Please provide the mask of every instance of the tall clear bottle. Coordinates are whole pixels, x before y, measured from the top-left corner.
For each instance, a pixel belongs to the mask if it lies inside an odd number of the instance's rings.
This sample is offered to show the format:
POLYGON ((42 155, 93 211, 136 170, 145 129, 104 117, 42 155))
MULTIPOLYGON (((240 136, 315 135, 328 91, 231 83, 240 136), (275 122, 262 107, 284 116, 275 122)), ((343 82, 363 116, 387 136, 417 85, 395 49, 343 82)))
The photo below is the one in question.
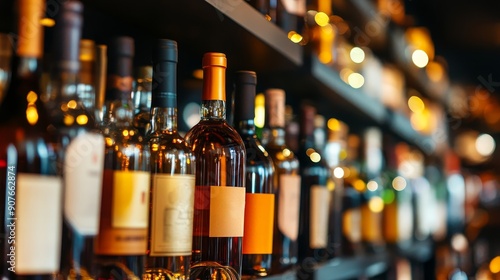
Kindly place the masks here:
POLYGON ((57 154, 58 172, 63 178, 64 194, 63 252, 62 261, 64 277, 68 279, 92 278, 93 246, 94 238, 98 231, 104 154, 104 138, 95 129, 92 113, 85 106, 84 101, 79 98, 78 83, 80 75, 79 49, 81 30, 83 23, 83 6, 81 2, 75 1, 67 1, 62 4, 56 19, 57 23, 53 35, 52 56, 50 73, 45 95, 51 98, 44 103, 50 115, 51 129, 51 143, 57 154))
POLYGON ((269 131, 269 138, 265 148, 271 157, 275 168, 275 173, 273 180, 275 199, 274 224, 273 245, 272 274, 280 273, 290 268, 296 264, 298 260, 298 243, 299 219, 300 193, 300 180, 299 161, 291 150, 287 146, 285 142, 285 91, 281 89, 269 89, 265 91, 266 99, 265 107, 266 113, 266 126, 269 131))
POLYGON ((187 132, 185 139, 191 145, 196 158, 196 183, 193 232, 193 248, 191 274, 191 279, 240 279, 242 270, 242 239, 244 228, 245 194, 245 167, 246 153, 244 144, 237 131, 226 122, 226 109, 225 74, 227 63, 225 53, 206 53, 203 58, 203 69, 204 73, 201 116, 201 121, 187 132))
POLYGON ((133 117, 133 107, 131 98, 132 84, 132 60, 134 53, 134 40, 129 37, 118 37, 111 40, 108 49, 108 71, 106 97, 105 132, 105 156, 99 230, 94 246, 96 261, 97 279, 141 279, 144 270, 148 236, 150 176, 149 151, 145 149, 145 140, 132 125, 133 117))
POLYGON ((255 114, 256 77, 256 73, 251 71, 238 71, 235 76, 234 113, 234 125, 242 138, 245 145, 247 155, 246 162, 246 173, 245 177, 246 185, 245 219, 243 241, 243 275, 248 276, 266 276, 270 274, 272 256, 273 242, 274 209, 275 201, 273 185, 274 167, 271 158, 260 142, 257 136, 254 122, 255 114))
POLYGON ((193 216, 195 185, 195 158, 190 147, 177 131, 177 98, 176 77, 177 55, 177 42, 170 40, 162 39, 157 42, 156 47, 153 51, 153 63, 155 70, 152 77, 155 85, 152 96, 151 132, 148 137, 148 142, 151 159, 151 187, 150 210, 150 222, 148 254, 144 279, 189 279, 192 244, 193 216))
POLYGON ((78 96, 81 101, 83 105, 88 111, 93 112, 95 105, 95 96, 96 98, 95 89, 95 72, 96 63, 95 59, 96 55, 96 48, 94 40, 85 39, 81 39, 79 47, 80 70, 79 77, 77 88, 78 96))
POLYGON ((318 262, 324 261, 333 256, 337 248, 329 243, 328 228, 331 221, 330 212, 330 204, 333 198, 333 194, 334 186, 328 166, 324 159, 318 151, 314 143, 314 119, 316 115, 316 108, 310 104, 305 103, 301 105, 300 124, 300 146, 298 156, 301 166, 301 193, 299 243, 299 256, 301 260, 308 258, 312 258, 318 262))
POLYGON ((4 100, 0 107, 0 190, 2 202, 2 223, 0 235, 2 250, 0 257, 2 279, 51 279, 54 274, 58 273, 60 265, 62 214, 62 180, 57 174, 55 158, 48 141, 47 129, 49 125, 49 117, 40 99, 41 93, 40 85, 43 32, 40 20, 45 8, 45 0, 21 0, 16 2, 18 14, 18 39, 13 62, 12 80, 4 100))

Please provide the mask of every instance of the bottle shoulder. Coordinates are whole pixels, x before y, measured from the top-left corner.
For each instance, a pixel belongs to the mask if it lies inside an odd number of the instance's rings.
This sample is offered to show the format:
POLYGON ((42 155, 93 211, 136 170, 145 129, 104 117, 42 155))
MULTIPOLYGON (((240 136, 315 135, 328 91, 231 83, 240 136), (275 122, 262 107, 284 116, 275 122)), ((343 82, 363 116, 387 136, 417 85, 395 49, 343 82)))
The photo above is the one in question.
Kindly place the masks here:
POLYGON ((185 136, 185 140, 192 146, 193 150, 196 150, 204 147, 208 145, 215 147, 235 147, 233 148, 244 150, 245 148, 243 141, 241 137, 234 128, 229 125, 225 120, 202 120, 188 131, 185 136))

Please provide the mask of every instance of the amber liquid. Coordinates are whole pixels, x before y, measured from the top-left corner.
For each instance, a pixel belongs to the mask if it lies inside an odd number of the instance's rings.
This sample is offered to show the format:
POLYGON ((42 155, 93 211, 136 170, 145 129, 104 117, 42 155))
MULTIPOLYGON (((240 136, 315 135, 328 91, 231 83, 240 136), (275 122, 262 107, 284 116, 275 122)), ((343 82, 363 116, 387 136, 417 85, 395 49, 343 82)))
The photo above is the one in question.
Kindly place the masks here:
MULTIPOLYGON (((244 186, 245 162, 245 148, 240 136, 223 118, 216 119, 204 118, 187 133, 185 139, 191 145, 197 161, 196 166, 196 186, 229 186, 240 187, 244 186)), ((229 279, 241 276, 242 254, 242 237, 209 237, 209 224, 210 210, 194 208, 192 269, 191 267, 191 279, 229 279)), ((200 199, 200 191, 195 192, 195 205, 200 199)), ((203 101, 207 102, 225 102, 219 101, 203 101)))
MULTIPOLYGON (((272 273, 278 273, 290 268, 298 262, 298 241, 296 237, 294 239, 280 231, 278 224, 279 211, 280 181, 281 175, 292 175, 299 176, 299 161, 291 150, 285 145, 284 130, 283 128, 272 129, 269 143, 265 147, 267 151, 272 159, 275 169, 274 183, 273 184, 275 196, 275 214, 274 225, 273 248, 272 273)), ((295 202, 297 210, 299 209, 300 197, 300 193, 295 202)), ((297 220, 300 213, 296 213, 297 220)), ((298 232, 298 221, 296 231, 298 232)))

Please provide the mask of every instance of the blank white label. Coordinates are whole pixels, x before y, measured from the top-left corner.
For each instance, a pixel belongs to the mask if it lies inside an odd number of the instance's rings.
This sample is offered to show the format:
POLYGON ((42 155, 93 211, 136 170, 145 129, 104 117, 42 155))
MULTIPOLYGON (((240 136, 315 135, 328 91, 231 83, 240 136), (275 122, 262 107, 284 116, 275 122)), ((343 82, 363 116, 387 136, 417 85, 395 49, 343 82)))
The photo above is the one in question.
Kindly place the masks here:
POLYGON ((15 246, 16 260, 16 265, 15 269, 17 274, 50 274, 59 271, 61 240, 62 216, 62 182, 61 178, 54 176, 44 176, 40 175, 19 173, 17 177, 16 200, 16 218, 15 222, 16 228, 15 246))
POLYGON ((64 213, 66 218, 73 228, 82 235, 93 236, 98 233, 100 210, 102 184, 104 157, 104 139, 102 135, 91 133, 87 133, 78 136, 71 142, 66 151, 64 166, 64 180, 65 196, 64 213))
POLYGON ((289 238, 293 241, 297 240, 299 227, 300 186, 301 181, 301 177, 297 175, 282 174, 279 178, 278 211, 278 227, 282 234, 289 238))

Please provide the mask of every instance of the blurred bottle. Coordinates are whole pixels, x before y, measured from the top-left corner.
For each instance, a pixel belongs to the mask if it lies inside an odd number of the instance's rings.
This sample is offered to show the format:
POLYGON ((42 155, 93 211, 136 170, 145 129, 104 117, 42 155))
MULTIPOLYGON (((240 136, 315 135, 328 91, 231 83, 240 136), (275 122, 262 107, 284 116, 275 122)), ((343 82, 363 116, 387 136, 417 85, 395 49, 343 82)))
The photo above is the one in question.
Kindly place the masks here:
POLYGON ((275 11, 270 12, 271 14, 276 13, 276 20, 274 21, 287 35, 289 39, 296 43, 300 43, 302 40, 302 35, 304 24, 304 18, 306 11, 306 0, 271 0, 270 3, 270 9, 275 11))
POLYGON ((103 126, 105 110, 106 81, 107 69, 107 45, 97 45, 95 51, 95 71, 94 75, 95 81, 95 100, 94 108, 95 122, 98 127, 102 127, 103 126))
POLYGON ((265 91, 266 99, 266 127, 269 132, 269 141, 265 147, 272 159, 275 169, 275 173, 273 182, 275 198, 275 206, 273 248, 272 273, 275 274, 290 268, 298 262, 298 244, 300 197, 300 179, 299 162, 294 153, 287 145, 285 139, 285 92, 281 89, 269 89, 265 91))
MULTIPOLYGON (((151 104, 152 96, 152 77, 153 67, 149 66, 143 66, 138 68, 137 73, 136 80, 132 95, 133 95, 134 111, 135 114, 133 124, 134 126, 144 138, 149 132, 151 128, 150 117, 151 104)), ((156 69, 159 72, 165 69, 156 69)), ((156 67, 161 67, 157 65, 156 67)))
POLYGON ((245 217, 243 241, 243 262, 242 269, 244 275, 252 277, 262 277, 270 274, 271 266, 273 243, 274 210, 275 200, 273 183, 274 169, 272 159, 260 142, 256 135, 254 120, 255 114, 254 102, 255 98, 256 76, 255 72, 247 71, 238 71, 235 78, 234 101, 235 106, 234 121, 234 126, 242 138, 246 149, 246 173, 245 177, 246 185, 245 217))
POLYGON ((284 113, 285 129, 285 142, 289 149, 295 153, 297 153, 299 148, 299 134, 300 130, 299 123, 295 114, 294 116, 293 108, 289 105, 285 105, 284 113))
POLYGON ((333 244, 329 244, 328 231, 330 221, 330 204, 333 198, 333 192, 334 186, 328 166, 325 160, 317 150, 314 143, 314 119, 316 115, 316 108, 310 104, 306 103, 301 105, 300 124, 300 145, 298 156, 300 164, 301 176, 301 205, 299 239, 299 256, 302 261, 308 257, 312 257, 317 261, 321 262, 333 256, 335 248, 333 244))
POLYGON ((448 204, 447 213, 448 213, 447 217, 447 236, 450 237, 458 233, 462 233, 465 228, 465 179, 461 172, 460 158, 452 150, 448 150, 445 155, 445 164, 444 168, 445 172, 446 182, 448 197, 447 206, 448 204))
POLYGON ((11 73, 11 60, 12 50, 11 39, 9 35, 4 33, 0 33, 0 105, 3 100, 7 90, 9 84, 11 73))
POLYGON ((362 253, 362 247, 361 204, 362 196, 362 192, 365 191, 366 184, 362 176, 361 155, 361 138, 356 134, 348 134, 345 145, 346 145, 343 180, 344 178, 344 189, 342 198, 342 256, 351 256, 362 253))
POLYGON ((77 94, 83 105, 89 112, 94 112, 95 108, 95 80, 94 76, 96 72, 95 70, 96 64, 95 55, 96 49, 94 41, 87 39, 81 39, 80 42, 80 50, 79 57, 81 68, 80 66, 79 78, 77 86, 77 94))
POLYGON ((364 167, 363 172, 366 179, 366 186, 362 192, 361 221, 362 237, 365 249, 371 252, 379 252, 384 249, 384 241, 382 229, 382 224, 384 205, 382 197, 383 182, 381 174, 383 168, 384 162, 382 151, 382 134, 379 128, 375 127, 368 127, 363 134, 363 155, 364 167))

